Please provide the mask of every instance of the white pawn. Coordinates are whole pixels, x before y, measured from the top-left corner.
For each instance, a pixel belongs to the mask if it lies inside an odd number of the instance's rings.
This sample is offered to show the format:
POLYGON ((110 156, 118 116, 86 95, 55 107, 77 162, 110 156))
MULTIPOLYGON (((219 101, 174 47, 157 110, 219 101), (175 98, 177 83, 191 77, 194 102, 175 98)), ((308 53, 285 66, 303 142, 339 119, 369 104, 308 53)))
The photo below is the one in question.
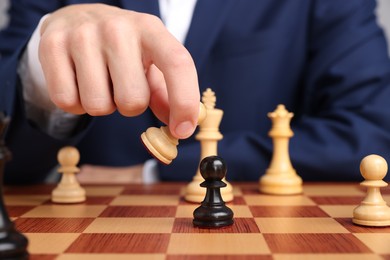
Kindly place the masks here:
POLYGON ((388 168, 387 162, 380 156, 373 154, 365 157, 361 162, 360 167, 360 171, 365 180, 359 184, 366 187, 367 187, 367 194, 362 203, 353 210, 353 223, 366 226, 390 226, 390 208, 383 199, 380 190, 381 187, 386 187, 388 184, 382 180, 386 175, 388 168))
POLYGON ((62 173, 62 177, 60 182, 56 188, 52 192, 52 201, 58 203, 77 203, 82 202, 86 200, 86 193, 84 189, 80 186, 75 176, 76 173, 79 172, 79 168, 77 167, 80 157, 79 151, 74 147, 68 146, 61 149, 58 153, 57 158, 60 165, 58 172, 62 173))
MULTIPOLYGON (((146 131, 141 134, 141 140, 145 147, 157 160, 166 165, 168 165, 177 157, 178 153, 177 147, 180 141, 171 134, 168 126, 163 126, 159 128, 155 127, 149 127, 146 131)), ((202 102, 200 103, 198 119, 198 126, 206 117, 206 109, 202 102)))

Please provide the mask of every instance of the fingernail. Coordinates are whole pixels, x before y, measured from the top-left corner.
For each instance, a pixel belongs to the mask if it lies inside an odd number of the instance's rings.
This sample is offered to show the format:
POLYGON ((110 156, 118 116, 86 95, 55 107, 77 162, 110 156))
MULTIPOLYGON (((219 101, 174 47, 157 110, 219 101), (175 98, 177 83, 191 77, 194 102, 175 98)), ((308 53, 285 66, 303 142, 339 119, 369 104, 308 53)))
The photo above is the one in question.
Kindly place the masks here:
POLYGON ((177 126, 175 130, 176 135, 180 138, 186 138, 190 136, 193 133, 194 129, 193 125, 190 121, 186 121, 177 125, 177 126))

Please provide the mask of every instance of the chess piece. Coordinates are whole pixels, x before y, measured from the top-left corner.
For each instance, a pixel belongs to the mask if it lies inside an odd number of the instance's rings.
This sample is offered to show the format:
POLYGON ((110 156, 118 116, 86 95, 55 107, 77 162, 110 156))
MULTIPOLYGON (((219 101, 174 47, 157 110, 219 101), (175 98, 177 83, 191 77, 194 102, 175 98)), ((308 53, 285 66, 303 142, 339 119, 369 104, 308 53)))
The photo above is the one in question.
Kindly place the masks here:
MULTIPOLYGON (((6 210, 3 197, 3 183, 1 183, 0 188, 0 195, 1 193, 0 202, 0 259, 28 259, 28 255, 27 248, 28 242, 27 238, 16 230, 14 225, 11 221, 6 210)), ((4 169, 6 162, 11 159, 11 153, 7 148, 4 143, 4 134, 7 126, 9 122, 9 118, 6 118, 3 113, 0 113, 0 178, 1 182, 3 181, 4 169)))
POLYGON ((365 180, 359 184, 366 187, 367 187, 367 194, 363 201, 353 211, 353 223, 366 226, 390 226, 390 208, 383 199, 380 190, 381 187, 386 187, 388 184, 382 180, 386 175, 388 168, 387 162, 380 156, 373 154, 365 157, 361 162, 360 167, 360 171, 365 180))
POLYGON ((59 184, 52 192, 52 201, 58 203, 77 203, 82 202, 86 200, 86 193, 84 189, 80 186, 75 176, 76 173, 79 172, 79 168, 77 167, 80 157, 79 151, 75 147, 67 146, 60 150, 57 156, 60 166, 58 170, 63 175, 59 184))
POLYGON ((293 117, 293 113, 291 113, 286 110, 284 105, 278 105, 276 110, 268 114, 268 116, 272 121, 272 127, 269 134, 273 141, 273 146, 274 148, 271 163, 265 174, 260 178, 259 183, 260 183, 259 188, 260 192, 269 194, 280 195, 286 195, 302 193, 302 179, 297 174, 290 161, 288 146, 289 140, 293 135, 290 125, 291 118, 293 117))
MULTIPOLYGON (((177 146, 179 142, 177 138, 173 137, 169 130, 169 126, 163 126, 159 128, 153 127, 148 128, 146 131, 141 134, 141 140, 145 147, 149 152, 153 156, 158 160, 164 164, 167 165, 171 163, 173 159, 177 158, 177 146)), ((198 124, 203 121, 206 117, 206 110, 203 104, 200 102, 200 110, 198 118, 198 124)))
MULTIPOLYGON (((215 94, 209 87, 204 93, 203 91, 202 101, 206 108, 207 112, 207 117, 199 125, 199 133, 194 137, 201 142, 201 160, 207 156, 217 155, 217 142, 223 138, 223 136, 219 131, 219 125, 222 119, 223 115, 223 111, 215 108, 216 98, 215 94)), ((198 167, 197 172, 193 178, 192 182, 189 183, 186 188, 184 197, 186 201, 199 203, 203 200, 205 196, 206 190, 199 186, 203 180, 198 167)), ((221 190, 223 200, 226 202, 232 201, 234 196, 233 197, 233 192, 232 185, 224 179, 223 180, 227 185, 225 188, 221 190)))
POLYGON ((227 186, 222 180, 225 176, 227 169, 224 160, 218 156, 210 156, 203 159, 200 164, 200 171, 205 181, 200 184, 200 186, 206 188, 206 194, 204 199, 199 207, 195 209, 194 214, 193 225, 197 227, 206 228, 217 228, 231 225, 234 223, 233 218, 233 213, 231 209, 225 205, 220 192, 220 188, 227 186))

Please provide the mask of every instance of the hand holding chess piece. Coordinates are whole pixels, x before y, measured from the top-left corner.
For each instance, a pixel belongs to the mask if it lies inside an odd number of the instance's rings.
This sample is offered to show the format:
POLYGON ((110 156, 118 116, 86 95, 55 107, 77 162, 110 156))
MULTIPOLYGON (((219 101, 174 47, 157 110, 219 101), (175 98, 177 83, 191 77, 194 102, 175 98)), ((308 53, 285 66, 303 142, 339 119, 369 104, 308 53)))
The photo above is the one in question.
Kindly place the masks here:
POLYGON ((201 174, 205 180, 199 186, 206 188, 206 195, 200 207, 196 208, 193 214, 194 215, 193 224, 198 227, 205 228, 217 228, 231 225, 234 223, 233 218, 233 211, 225 205, 221 195, 220 188, 227 186, 222 180, 225 176, 227 171, 225 162, 220 156, 209 156, 202 160, 199 167, 201 174))
POLYGON ((293 113, 291 113, 286 110, 284 105, 278 105, 276 110, 273 112, 268 114, 268 116, 272 121, 272 128, 269 133, 269 135, 272 139, 274 148, 271 163, 265 174, 260 178, 259 187, 260 192, 276 195, 289 195, 302 193, 302 179, 297 174, 291 163, 288 148, 289 139, 294 135, 290 127, 290 123, 293 113))
POLYGON ((388 168, 387 162, 380 156, 373 154, 365 157, 361 162, 360 167, 360 171, 365 180, 360 185, 367 187, 367 195, 360 205, 355 208, 353 212, 353 223, 366 226, 390 226, 390 208, 383 199, 380 190, 381 187, 386 187, 388 184, 382 180, 386 175, 388 168))
MULTIPOLYGON (((151 155, 161 162, 166 165, 170 164, 177 156, 178 151, 177 150, 177 146, 179 143, 178 139, 172 136, 168 127, 169 126, 163 126, 159 128, 153 127, 148 128, 145 132, 141 134, 141 140, 144 145, 151 155)), ((200 103, 200 109, 198 119, 198 124, 202 122, 206 117, 207 114, 206 109, 202 103, 200 103)))
POLYGON ((52 195, 52 201, 58 203, 77 203, 82 202, 86 200, 86 193, 84 189, 80 186, 75 176, 75 174, 80 170, 77 166, 80 156, 79 151, 75 147, 67 146, 60 150, 57 156, 60 166, 58 170, 62 175, 61 181, 57 187, 53 190, 52 195))
POLYGON ((3 113, 0 113, 0 182, 1 180, 0 191, 1 196, 0 199, 0 259, 28 259, 28 254, 27 249, 28 241, 25 236, 20 233, 16 230, 14 225, 11 221, 6 210, 3 197, 3 181, 4 167, 6 162, 11 159, 11 154, 7 148, 4 143, 4 133, 9 122, 9 118, 5 117, 3 113))

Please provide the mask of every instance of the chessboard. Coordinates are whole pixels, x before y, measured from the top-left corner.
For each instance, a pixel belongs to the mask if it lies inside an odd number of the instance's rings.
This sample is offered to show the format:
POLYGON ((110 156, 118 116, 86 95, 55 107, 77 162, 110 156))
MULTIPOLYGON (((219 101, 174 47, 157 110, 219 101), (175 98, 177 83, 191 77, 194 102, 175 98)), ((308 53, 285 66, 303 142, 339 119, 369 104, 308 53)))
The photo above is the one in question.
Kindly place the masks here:
MULTIPOLYGON (((205 229, 195 228, 192 223, 194 210, 198 205, 184 201, 183 195, 186 184, 182 183, 161 183, 152 185, 86 185, 87 198, 85 202, 77 204, 54 204, 50 199, 54 186, 46 185, 5 188, 5 200, 9 214, 17 229, 26 235, 29 240, 28 251, 32 260, 60 259, 95 259, 278 259, 390 259, 390 227, 375 228, 354 225, 351 220, 353 208, 359 204, 366 194, 365 189, 357 184, 335 183, 305 183, 302 195, 275 196, 259 194, 257 183, 233 183, 234 191, 234 200, 227 204, 234 212, 234 225, 218 229, 205 229)), ((386 202, 390 205, 390 188, 383 188, 382 193, 386 202)))

